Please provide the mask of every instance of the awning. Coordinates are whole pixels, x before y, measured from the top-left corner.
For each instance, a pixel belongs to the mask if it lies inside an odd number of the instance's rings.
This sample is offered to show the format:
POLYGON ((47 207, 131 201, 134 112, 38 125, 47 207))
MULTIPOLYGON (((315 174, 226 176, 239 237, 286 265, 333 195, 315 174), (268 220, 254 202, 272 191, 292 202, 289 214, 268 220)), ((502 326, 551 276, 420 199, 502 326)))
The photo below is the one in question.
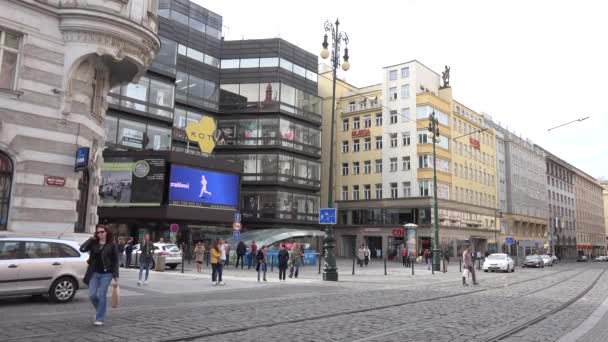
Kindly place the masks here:
POLYGON ((289 240, 294 238, 309 237, 325 237, 325 232, 318 230, 290 229, 285 228, 278 229, 269 229, 253 230, 241 233, 240 235, 240 239, 236 240, 232 236, 226 237, 226 241, 232 246, 236 246, 239 240, 243 241, 247 244, 251 243, 251 241, 255 241, 257 246, 259 247, 271 245, 277 242, 289 240))

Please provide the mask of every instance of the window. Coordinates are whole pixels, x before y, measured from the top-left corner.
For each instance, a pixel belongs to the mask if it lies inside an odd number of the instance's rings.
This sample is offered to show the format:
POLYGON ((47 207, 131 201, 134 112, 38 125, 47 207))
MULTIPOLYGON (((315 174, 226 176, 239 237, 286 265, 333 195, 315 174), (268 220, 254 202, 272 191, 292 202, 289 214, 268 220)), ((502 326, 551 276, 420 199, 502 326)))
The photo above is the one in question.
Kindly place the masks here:
POLYGON ((396 172, 397 170, 397 158, 390 158, 390 172, 396 172))
POLYGON ((393 101, 397 99, 397 87, 393 87, 389 88, 389 101, 393 101))
POLYGON ((389 80, 393 81, 396 80, 397 80, 397 70, 390 70, 389 73, 389 80))
POLYGON ((377 199, 382 199, 382 184, 375 184, 376 198, 377 199))
POLYGON ((359 194, 359 185, 353 185, 353 200, 358 200, 360 199, 359 194))
POLYGON ((360 129, 360 122, 359 117, 355 117, 354 119, 353 117, 353 128, 354 130, 359 129, 360 129))
POLYGON ((430 139, 428 139, 428 132, 426 131, 418 131, 418 143, 421 144, 425 144, 429 143, 430 139))
POLYGON ((402 182, 402 185, 403 197, 411 197, 411 183, 409 182, 402 182))
POLYGON ((390 124, 396 124, 398 120, 397 111, 390 111, 390 124))
POLYGON ((377 136, 376 139, 376 149, 382 149, 382 138, 381 136, 377 136))
POLYGON ((411 165, 410 156, 406 156, 402 157, 402 170, 404 171, 408 171, 411 169, 411 165))
POLYGON ((370 174, 371 172, 371 161, 367 160, 369 161, 364 161, 364 174, 370 174))
POLYGON ((348 153, 349 148, 349 144, 348 141, 342 141, 342 153, 348 153))
POLYGON ((410 134, 409 132, 405 132, 403 133, 402 134, 403 146, 410 146, 411 143, 410 134))
POLYGON ((42 242, 26 241, 25 244, 24 258, 38 259, 39 258, 51 258, 59 256, 59 251, 53 248, 55 244, 48 242, 42 242))
POLYGON ((371 199, 371 185, 367 184, 365 185, 364 186, 364 199, 368 200, 371 199))
POLYGON ((271 57, 269 58, 260 58, 260 62, 259 63, 260 67, 278 67, 279 65, 279 59, 276 57, 271 57))
POLYGON ((358 139, 354 139, 353 142, 353 152, 359 152, 360 150, 360 140, 358 139))
POLYGON ((364 143, 364 150, 367 151, 371 150, 371 138, 365 138, 364 143))
POLYGON ((16 241, 0 241, 0 260, 8 260, 17 259, 19 247, 20 242, 16 241))
POLYGON ((367 107, 367 100, 368 99, 364 98, 359 102, 359 109, 362 110, 366 109, 367 107))
POLYGON ((342 175, 345 176, 349 174, 349 168, 348 163, 342 163, 342 175))
POLYGON ((424 180, 419 182, 419 192, 421 197, 428 196, 429 196, 430 192, 430 181, 426 180, 424 180))
POLYGON ((419 155, 418 158, 419 158, 418 163, 418 168, 431 168, 432 166, 432 156, 430 155, 419 155))
POLYGON ((379 159, 375 160, 375 165, 376 173, 382 173, 382 159, 379 159))
POLYGON ((368 128, 371 127, 371 115, 368 115, 364 117, 364 128, 368 128))
POLYGON ((397 147, 397 133, 391 133, 390 136, 390 147, 392 148, 397 147))
POLYGON ((405 68, 401 68, 401 78, 408 78, 409 76, 409 67, 403 67, 405 68))
POLYGON ((355 101, 351 101, 350 103, 349 101, 349 111, 351 111, 351 112, 356 110, 356 103, 355 101))
POLYGON ((349 119, 343 119, 343 131, 348 131, 349 129, 349 119))
POLYGON ((409 90, 409 84, 406 84, 401 86, 401 98, 409 98, 410 91, 409 90))
POLYGON ((378 113, 375 115, 376 125, 377 126, 382 126, 382 113, 378 113))
POLYGON ((356 175, 358 175, 360 172, 360 163, 358 162, 353 162, 353 173, 351 174, 356 175))
POLYGON ((348 186, 342 186, 342 200, 348 200, 348 186))
POLYGON ((410 109, 408 108, 402 108, 401 111, 402 122, 407 122, 411 120, 410 115, 410 109))
POLYGON ((0 31, 0 88, 9 89, 14 89, 16 84, 18 59, 19 55, 20 37, 6 31, 0 31))
POLYGON ((398 198, 398 192, 397 183, 390 183, 391 198, 398 198))
POLYGON ((291 72, 293 72, 293 63, 290 62, 286 60, 281 58, 280 61, 280 67, 291 72))

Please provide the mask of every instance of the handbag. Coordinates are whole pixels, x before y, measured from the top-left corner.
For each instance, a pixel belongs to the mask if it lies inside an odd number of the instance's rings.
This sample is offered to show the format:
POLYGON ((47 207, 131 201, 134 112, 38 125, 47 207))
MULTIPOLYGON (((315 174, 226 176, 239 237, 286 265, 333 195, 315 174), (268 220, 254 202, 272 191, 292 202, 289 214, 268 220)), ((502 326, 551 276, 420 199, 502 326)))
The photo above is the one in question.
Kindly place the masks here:
POLYGON ((89 266, 87 268, 85 275, 83 279, 83 282, 87 285, 89 285, 90 280, 93 274, 93 267, 90 263, 89 266))
POLYGON ((120 300, 120 296, 119 291, 120 293, 119 286, 117 285, 115 286, 113 286, 112 293, 111 304, 112 308, 116 308, 119 306, 120 300))

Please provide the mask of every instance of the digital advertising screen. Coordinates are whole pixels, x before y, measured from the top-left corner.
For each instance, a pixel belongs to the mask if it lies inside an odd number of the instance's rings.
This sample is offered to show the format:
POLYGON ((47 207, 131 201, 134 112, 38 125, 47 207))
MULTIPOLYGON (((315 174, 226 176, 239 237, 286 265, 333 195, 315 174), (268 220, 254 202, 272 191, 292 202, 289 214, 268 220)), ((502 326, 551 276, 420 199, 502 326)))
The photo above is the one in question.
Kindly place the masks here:
POLYGON ((112 207, 143 206, 159 206, 162 201, 165 179, 166 165, 164 159, 148 159, 134 160, 130 158, 118 158, 104 161, 101 172, 102 176, 102 181, 99 188, 100 202, 100 206, 112 207))
POLYGON ((222 209, 237 209, 239 200, 239 192, 240 180, 238 175, 193 168, 177 165, 171 165, 169 192, 169 205, 193 207, 202 207, 222 209))

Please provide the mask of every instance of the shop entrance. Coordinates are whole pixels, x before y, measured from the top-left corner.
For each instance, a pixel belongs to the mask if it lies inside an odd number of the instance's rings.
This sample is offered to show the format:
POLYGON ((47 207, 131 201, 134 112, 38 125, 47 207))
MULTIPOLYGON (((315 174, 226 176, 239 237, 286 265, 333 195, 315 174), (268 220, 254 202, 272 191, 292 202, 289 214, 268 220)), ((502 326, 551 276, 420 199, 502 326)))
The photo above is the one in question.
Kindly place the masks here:
POLYGON ((389 236, 388 239, 388 250, 387 252, 388 260, 397 260, 400 258, 401 254, 401 250, 403 247, 405 243, 405 241, 404 237, 399 237, 389 236))
POLYGON ((341 256, 350 258, 354 257, 356 249, 357 249, 356 244, 356 236, 354 235, 343 235, 341 241, 341 256))
POLYGON ((420 237, 420 241, 418 255, 421 256, 423 255, 424 250, 428 249, 430 254, 432 250, 431 238, 429 237, 420 237))
POLYGON ((364 239, 370 251, 371 257, 372 258, 382 258, 383 254, 382 245, 382 237, 380 236, 364 236, 364 239))

